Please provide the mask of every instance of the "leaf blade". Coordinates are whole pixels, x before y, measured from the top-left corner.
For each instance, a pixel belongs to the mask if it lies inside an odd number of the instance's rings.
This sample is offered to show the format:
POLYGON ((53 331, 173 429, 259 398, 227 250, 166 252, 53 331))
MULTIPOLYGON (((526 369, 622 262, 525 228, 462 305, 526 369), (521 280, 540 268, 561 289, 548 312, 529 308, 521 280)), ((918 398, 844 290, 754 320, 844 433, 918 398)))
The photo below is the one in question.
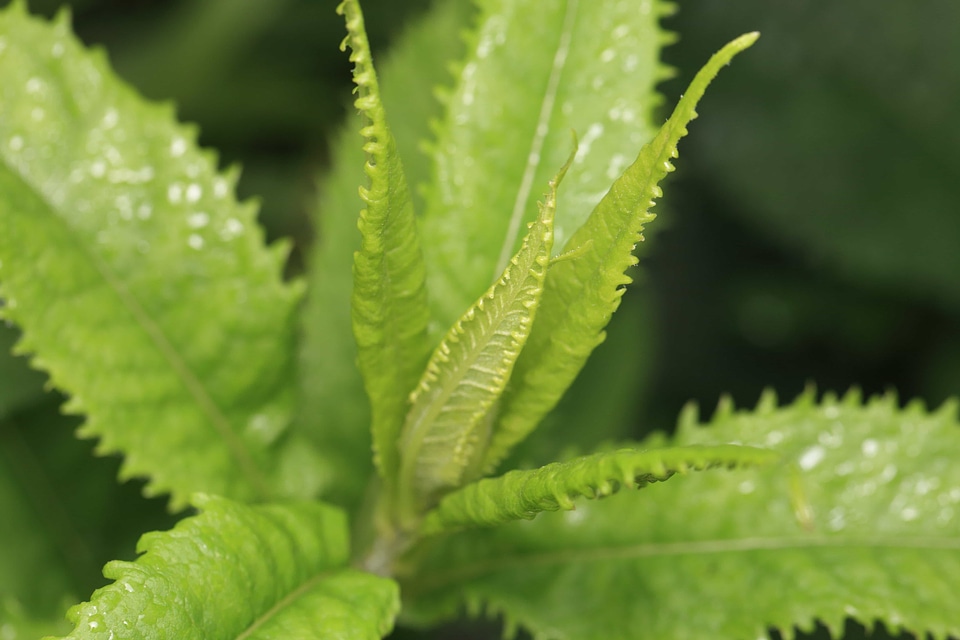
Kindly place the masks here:
MULTIPOLYGON (((855 392, 841 399, 827 395, 819 404, 810 393, 781 409, 770 395, 754 410, 734 412, 729 405, 720 408, 708 428, 697 427, 695 416, 686 415, 672 444, 685 445, 721 440, 771 447, 796 465, 812 521, 797 519, 790 475, 781 468, 739 470, 726 474, 695 474, 681 482, 663 483, 641 495, 628 492, 586 505, 581 515, 546 514, 531 522, 451 536, 448 548, 425 565, 447 573, 445 578, 422 576, 432 595, 460 593, 476 612, 484 603, 546 638, 632 637, 636 628, 658 637, 698 637, 706 627, 721 637, 769 637, 771 627, 790 639, 819 620, 838 636, 847 616, 870 626, 881 620, 894 633, 901 629, 942 638, 959 633, 952 605, 960 567, 960 521, 953 515, 960 500, 960 480, 954 460, 960 453, 960 426, 955 402, 931 413, 915 402, 900 410, 893 397, 875 398, 864 404, 855 392)), ((414 579, 402 586, 413 604, 422 604, 414 579)), ((453 594, 431 614, 463 600, 453 594)))
POLYGON ((767 465, 779 459, 776 454, 768 450, 730 445, 697 446, 657 449, 622 449, 585 456, 568 461, 553 463, 537 469, 526 471, 514 470, 496 478, 483 479, 445 496, 424 521, 422 532, 427 535, 474 527, 486 527, 521 519, 531 519, 543 511, 575 510, 574 497, 601 498, 617 493, 622 487, 639 489, 656 482, 666 481, 674 475, 720 467, 733 468, 767 465))
POLYGON ((264 497, 278 491, 273 475, 273 445, 286 425, 290 407, 292 321, 301 286, 280 280, 285 248, 264 250, 252 207, 237 204, 231 195, 237 173, 218 174, 212 155, 196 149, 193 130, 173 123, 169 108, 147 104, 112 74, 102 54, 87 52, 71 33, 64 13, 52 25, 28 17, 18 2, 0 14, 0 26, 6 45, 0 60, 0 73, 7 79, 0 106, 0 147, 2 287, 8 303, 3 315, 25 328, 21 350, 35 353, 34 364, 50 371, 52 384, 73 394, 67 408, 90 416, 80 433, 101 438, 101 451, 124 451, 127 455, 122 476, 150 475, 149 493, 171 492, 171 507, 182 508, 189 493, 203 488, 243 498, 264 497), (94 375, 86 364, 96 362, 109 371, 94 375))
POLYGON ((543 312, 524 353, 518 361, 515 380, 504 397, 491 445, 484 463, 486 471, 494 469, 516 444, 526 437, 555 405, 583 367, 590 353, 605 337, 603 330, 618 307, 626 285, 633 281, 625 272, 638 261, 632 253, 645 224, 654 219, 649 210, 662 191, 657 184, 674 168, 669 161, 677 155, 676 144, 687 133, 686 126, 696 115, 695 108, 713 77, 738 53, 751 46, 759 35, 755 33, 741 36, 717 52, 697 75, 669 118, 651 142, 643 146, 636 161, 617 179, 587 220, 570 239, 563 252, 574 252, 577 256, 551 265, 544 294, 543 312))
POLYGON ((369 122, 361 131, 365 140, 364 149, 369 156, 364 168, 371 186, 359 191, 365 207, 360 213, 361 249, 354 254, 352 309, 353 330, 358 347, 358 361, 371 404, 374 459, 388 490, 392 490, 399 467, 399 450, 397 444, 408 404, 408 397, 417 382, 429 355, 430 345, 427 338, 428 311, 425 284, 425 271, 409 188, 395 140, 387 123, 360 9, 356 0, 346 0, 337 8, 346 18, 352 60, 355 64, 354 79, 360 93, 355 105, 369 122))
POLYGON ((418 520, 424 506, 431 506, 439 493, 460 486, 482 458, 489 435, 489 414, 510 378, 513 366, 531 331, 543 288, 553 241, 553 226, 558 186, 574 159, 573 154, 552 180, 536 221, 531 224, 521 247, 496 283, 453 325, 432 355, 423 376, 410 397, 411 405, 401 436, 402 461, 399 487, 400 517, 407 524, 418 520))
POLYGON ((221 498, 201 495, 194 500, 203 512, 180 522, 172 531, 145 534, 137 548, 144 554, 135 562, 111 562, 103 572, 115 582, 95 592, 90 602, 72 608, 68 616, 76 626, 69 638, 99 638, 105 633, 146 638, 183 637, 224 638, 266 638, 273 637, 310 638, 321 632, 352 639, 375 639, 389 633, 399 606, 397 589, 393 581, 345 568, 349 552, 346 519, 340 510, 317 503, 300 503, 247 506, 221 498))
MULTIPOLYGON (((361 377, 355 365, 356 353, 350 318, 353 252, 360 247, 356 226, 357 186, 365 181, 363 152, 356 142, 356 132, 362 125, 359 113, 345 125, 332 150, 332 172, 322 179, 313 216, 318 237, 309 257, 309 293, 301 315, 301 328, 299 410, 294 429, 315 445, 329 473, 321 480, 323 496, 338 504, 356 506, 361 500, 371 468, 371 441, 369 408, 361 377)), ((381 59, 380 87, 384 102, 393 114, 402 116, 394 121, 393 131, 411 185, 421 186, 429 172, 425 154, 418 154, 418 145, 429 136, 429 121, 439 113, 440 105, 431 94, 433 87, 449 81, 448 63, 459 56, 462 45, 458 34, 467 21, 469 0, 443 3, 414 24, 381 59)))
POLYGON ((459 83, 450 94, 447 113, 437 131, 435 172, 427 193, 422 229, 433 318, 441 328, 449 326, 498 276, 497 264, 517 250, 515 229, 533 217, 538 185, 545 183, 566 158, 568 132, 575 129, 584 140, 556 222, 558 248, 578 228, 628 159, 622 155, 624 139, 636 150, 654 134, 648 116, 659 101, 653 86, 670 72, 657 61, 660 47, 672 38, 658 27, 659 17, 671 9, 667 3, 655 1, 638 6, 607 0, 588 2, 576 0, 546 4, 529 0, 484 0, 470 40, 459 83), (498 176, 492 188, 485 176, 498 176))

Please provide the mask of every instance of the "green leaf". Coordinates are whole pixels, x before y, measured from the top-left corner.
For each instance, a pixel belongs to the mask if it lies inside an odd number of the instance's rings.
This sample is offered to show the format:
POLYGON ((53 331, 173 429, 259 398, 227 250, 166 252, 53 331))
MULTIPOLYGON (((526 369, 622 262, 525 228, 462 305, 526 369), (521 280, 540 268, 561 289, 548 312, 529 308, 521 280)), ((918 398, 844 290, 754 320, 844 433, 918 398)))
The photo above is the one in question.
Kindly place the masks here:
MULTIPOLYGON (((363 383, 356 365, 356 349, 351 327, 352 254, 360 245, 356 226, 357 212, 361 204, 356 188, 368 180, 364 172, 364 154, 356 136, 363 124, 359 115, 347 122, 332 150, 334 171, 321 183, 315 217, 319 236, 310 258, 309 293, 302 315, 302 336, 300 360, 300 408, 295 428, 317 446, 330 473, 325 480, 324 495, 345 505, 356 505, 360 500, 371 468, 370 416, 363 383)), ((449 81, 448 63, 459 56, 462 45, 459 36, 471 4, 468 0, 459 0, 441 3, 410 28, 381 60, 380 86, 385 104, 394 116, 393 131, 411 186, 422 184, 429 174, 429 165, 417 146, 429 135, 428 121, 439 114, 440 105, 431 93, 435 85, 449 81)))
POLYGON ((251 507, 218 497, 199 495, 192 501, 203 513, 183 520, 172 531, 148 533, 142 537, 137 550, 144 554, 134 562, 111 561, 104 569, 104 575, 115 582, 95 592, 90 601, 73 607, 67 615, 76 628, 69 638, 135 637, 140 638, 294 638, 339 637, 353 639, 378 639, 389 632, 399 607, 397 587, 392 581, 346 568, 349 555, 347 521, 341 510, 318 503, 269 504, 251 507))
POLYGON ((355 64, 354 79, 360 94, 354 105, 369 119, 361 133, 365 140, 364 149, 368 155, 365 170, 370 179, 370 188, 361 188, 360 195, 366 207, 360 212, 359 227, 362 238, 361 248, 354 255, 352 310, 353 328, 358 347, 358 362, 371 403, 373 444, 376 464, 389 489, 395 481, 399 466, 398 440, 408 405, 408 397, 416 384, 429 356, 430 346, 427 337, 428 312, 425 285, 425 273, 410 193, 396 145, 386 119, 363 22, 363 16, 356 0, 345 0, 337 10, 346 16, 348 34, 344 47, 349 42, 352 52, 350 59, 355 64))
POLYGON ((35 354, 33 364, 49 372, 53 385, 72 395, 66 409, 89 416, 80 434, 100 437, 100 451, 126 453, 121 476, 149 475, 148 493, 171 492, 171 507, 182 508, 189 493, 201 489, 243 499, 264 498, 276 493, 273 446, 286 425, 291 407, 293 315, 301 287, 280 282, 286 247, 264 250, 251 205, 237 205, 232 194, 237 173, 217 174, 214 156, 195 147, 195 130, 175 123, 169 107, 147 104, 112 74, 101 52, 88 53, 70 33, 65 13, 51 23, 28 17, 19 2, 0 13, 0 249, 0 280, 6 305, 2 315, 24 328, 21 350, 35 354))
POLYGON ((423 376, 411 396, 411 408, 404 425, 401 440, 401 465, 398 491, 400 515, 408 524, 418 519, 423 508, 431 506, 442 492, 459 486, 477 472, 477 462, 481 460, 490 436, 488 414, 509 380, 514 364, 530 333, 542 292, 553 241, 553 226, 558 186, 573 160, 572 156, 550 182, 550 190, 540 208, 539 217, 531 225, 520 250, 512 259, 500 278, 451 328, 431 357, 423 376))
POLYGON ((534 470, 515 470, 497 478, 480 480, 444 497, 436 508, 426 516, 422 529, 424 535, 479 526, 490 526, 520 519, 532 519, 542 511, 571 510, 576 508, 573 499, 577 497, 600 498, 614 494, 622 488, 642 488, 652 483, 667 480, 675 474, 721 467, 731 468, 764 465, 776 461, 779 457, 769 450, 732 445, 696 446, 644 450, 628 449, 598 453, 564 462, 556 462, 534 470))
POLYGON ((605 337, 603 330, 618 307, 625 288, 632 280, 625 272, 638 261, 632 251, 642 239, 641 230, 654 216, 648 212, 662 192, 658 184, 673 168, 670 160, 677 157, 677 143, 687 132, 687 124, 696 117, 695 107, 713 78, 738 53, 752 45, 759 35, 753 32, 734 40, 714 55, 697 75, 656 137, 642 148, 637 159, 615 182, 585 223, 570 239, 563 251, 575 257, 559 261, 551 267, 544 295, 540 320, 531 335, 529 344, 517 364, 514 380, 504 396, 493 439, 484 464, 487 470, 493 469, 513 446, 533 430, 548 411, 554 407, 584 365, 590 353, 605 337))
POLYGON ((544 514, 535 520, 454 535, 427 555, 419 573, 401 586, 420 615, 451 614, 464 599, 479 613, 481 602, 543 638, 701 637, 704 628, 722 638, 769 638, 769 627, 789 638, 820 620, 837 636, 848 616, 868 626, 880 621, 895 632, 901 628, 942 638, 960 633, 954 605, 960 582, 960 434, 956 402, 931 413, 915 402, 900 410, 894 397, 876 398, 863 405, 855 392, 840 400, 828 395, 818 404, 810 392, 788 407, 778 408, 772 395, 764 398, 756 410, 736 412, 724 404, 706 429, 695 425, 695 414, 687 414, 672 445, 685 446, 720 440, 773 448, 793 465, 793 473, 783 466, 718 474, 696 474, 680 482, 669 482, 640 493, 626 492, 563 514, 544 514))
POLYGON ((659 20, 673 5, 657 0, 634 3, 611 0, 570 0, 546 3, 535 0, 483 0, 457 85, 448 98, 448 110, 437 132, 435 176, 427 193, 428 206, 421 226, 433 316, 439 327, 447 327, 494 281, 516 249, 523 223, 533 218, 540 187, 566 158, 569 130, 577 131, 582 140, 574 170, 557 213, 556 232, 558 248, 579 227, 632 156, 655 132, 649 121, 652 109, 660 102, 653 86, 669 73, 658 61, 660 46, 673 39, 659 28, 659 20))

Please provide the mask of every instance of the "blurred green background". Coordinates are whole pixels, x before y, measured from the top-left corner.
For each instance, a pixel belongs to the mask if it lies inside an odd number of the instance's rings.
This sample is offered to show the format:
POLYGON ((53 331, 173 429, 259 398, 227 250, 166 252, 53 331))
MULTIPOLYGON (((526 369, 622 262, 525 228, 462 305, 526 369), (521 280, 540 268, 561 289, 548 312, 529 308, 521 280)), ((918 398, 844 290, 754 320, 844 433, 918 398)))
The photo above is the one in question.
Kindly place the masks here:
MULTIPOLYGON (((638 431, 671 426, 682 404, 693 398, 709 408, 723 392, 748 405, 769 385, 788 400, 808 384, 840 391, 857 384, 870 393, 895 388, 903 398, 922 397, 935 406, 960 388, 960 2, 932 0, 920 7, 900 0, 685 1, 665 24, 682 37, 664 53, 678 76, 661 87, 670 106, 711 52, 742 31, 761 30, 761 41, 713 84, 687 139, 646 247, 637 285, 652 295, 652 322, 611 329, 624 335, 639 332, 648 365, 628 418, 638 431)), ((338 47, 343 31, 333 0, 78 0, 71 3, 77 32, 86 43, 104 45, 118 71, 149 98, 175 100, 181 119, 200 123, 202 144, 219 149, 224 164, 242 163, 241 195, 262 198, 262 220, 270 236, 295 238, 290 273, 300 272, 311 237, 309 215, 317 178, 328 164, 329 142, 346 114, 350 98, 349 65, 338 47)), ((62 461, 88 457, 91 445, 70 441, 72 420, 53 416, 60 399, 39 392, 43 379, 6 354, 15 332, 0 326, 0 469, 17 476, 17 461, 46 450, 39 463, 56 479, 74 468, 62 461)), ((103 514, 76 506, 89 503, 75 495, 47 496, 42 501, 64 505, 47 513, 23 512, 49 530, 71 519, 86 548, 61 582, 82 595, 99 584, 97 566, 118 555, 130 557, 139 528, 170 526, 161 501, 140 499, 137 483, 113 487, 116 459, 88 462, 108 498, 103 505, 134 526, 102 530, 103 514)), ((428 0, 364 0, 375 56, 429 5, 428 0)), ((51 15, 62 2, 30 0, 31 10, 51 15)))

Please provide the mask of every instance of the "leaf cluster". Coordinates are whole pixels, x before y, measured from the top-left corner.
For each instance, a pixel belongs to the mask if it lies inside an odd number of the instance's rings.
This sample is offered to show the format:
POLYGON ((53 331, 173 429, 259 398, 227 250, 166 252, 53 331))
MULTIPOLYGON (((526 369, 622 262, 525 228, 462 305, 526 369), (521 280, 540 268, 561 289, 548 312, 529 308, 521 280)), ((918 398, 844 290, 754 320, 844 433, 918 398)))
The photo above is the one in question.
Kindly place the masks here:
MULTIPOLYGON (((5 636, 261 638, 382 638, 399 624, 428 626, 466 613, 502 616, 508 635, 520 626, 539 638, 750 637, 791 636, 818 623, 839 636, 847 619, 946 638, 960 634, 952 603, 960 574, 960 478, 953 463, 960 446, 956 404, 933 411, 894 399, 806 394, 782 408, 770 393, 750 412, 723 402, 705 427, 690 408, 674 434, 596 446, 608 427, 571 420, 605 410, 575 388, 634 277, 635 251, 708 83, 759 34, 741 35, 710 58, 657 130, 648 124, 658 100, 653 86, 668 74, 657 53, 671 37, 658 25, 667 4, 572 0, 546 5, 528 0, 441 4, 376 68, 358 0, 341 3, 354 70, 356 119, 343 138, 318 202, 319 238, 305 279, 284 280, 288 243, 265 246, 254 204, 237 201, 237 170, 220 170, 216 156, 198 147, 196 129, 177 123, 169 106, 149 103, 116 77, 101 51, 86 49, 72 34, 66 12, 49 22, 30 16, 20 1, 0 12, 0 313, 23 332, 13 348, 68 398, 62 409, 82 417, 79 436, 97 439, 97 453, 122 455, 120 478, 144 478, 144 494, 166 496, 177 525, 141 536, 135 560, 112 560, 103 570, 109 582, 68 612, 69 629, 55 623, 49 611, 90 587, 74 578, 93 557, 70 534, 32 535, 71 522, 44 493, 51 479, 62 485, 62 461, 32 460, 23 408, 36 401, 35 378, 10 360, 16 379, 1 395, 0 506, 7 515, 0 564, 0 628, 5 636), (585 431, 593 453, 558 455, 545 426, 585 431), (403 93, 438 86, 436 112, 393 115, 403 93)), ((599 375, 601 386, 616 382, 616 368, 599 375)))

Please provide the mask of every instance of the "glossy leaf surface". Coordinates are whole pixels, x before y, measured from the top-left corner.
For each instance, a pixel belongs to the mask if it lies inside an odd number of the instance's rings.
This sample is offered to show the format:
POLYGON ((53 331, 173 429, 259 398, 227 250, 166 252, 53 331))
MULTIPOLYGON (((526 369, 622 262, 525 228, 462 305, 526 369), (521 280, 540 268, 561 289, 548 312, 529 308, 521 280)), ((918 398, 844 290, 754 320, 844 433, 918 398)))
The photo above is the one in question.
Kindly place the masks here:
POLYGON ((542 187, 567 156, 571 128, 580 136, 581 146, 557 214, 556 229, 558 249, 582 223, 638 149, 653 136, 649 113, 657 103, 654 85, 668 73, 657 61, 661 45, 670 40, 657 23, 670 6, 659 1, 573 0, 546 3, 535 0, 484 0, 456 86, 447 98, 447 112, 437 131, 435 172, 429 188, 423 229, 433 316, 441 330, 451 324, 495 280, 517 248, 524 223, 534 218, 542 187))
POLYGON ((126 453, 123 476, 148 475, 151 493, 172 492, 171 506, 181 508, 190 492, 202 489, 247 499, 277 494, 271 449, 287 424, 292 381, 293 313, 301 288, 280 281, 285 248, 264 249, 251 206, 237 204, 232 193, 236 174, 219 174, 212 154, 197 150, 194 130, 175 123, 169 107, 147 104, 111 73, 102 54, 87 52, 71 34, 64 14, 53 23, 28 17, 16 2, 0 15, 0 204, 0 293, 6 300, 3 316, 26 328, 20 349, 34 354, 33 364, 49 372, 53 384, 71 395, 68 410, 88 415, 82 434, 100 437, 100 451, 126 453))
POLYGON ((672 445, 729 441, 768 447, 782 454, 789 465, 699 475, 583 505, 573 512, 551 514, 494 529, 453 535, 428 557, 422 573, 406 582, 404 592, 421 613, 451 611, 466 600, 472 611, 502 612, 513 624, 521 624, 542 638, 700 637, 706 628, 718 637, 769 638, 770 627, 791 638, 798 629, 812 629, 817 618, 838 634, 846 617, 941 638, 960 633, 953 602, 960 583, 960 426, 955 403, 930 413, 916 402, 901 410, 892 396, 863 403, 855 392, 840 400, 830 396, 817 403, 810 393, 782 409, 770 395, 753 411, 735 411, 725 403, 705 429, 697 425, 695 415, 687 414, 672 445))
POLYGON ((389 633, 400 602, 394 582, 347 568, 348 548, 346 521, 341 511, 318 503, 302 503, 248 507, 220 498, 200 496, 194 501, 203 513, 183 520, 171 531, 145 534, 138 547, 143 555, 135 562, 110 562, 103 573, 115 582, 95 592, 91 600, 72 608, 68 616, 76 626, 69 638, 101 638, 109 636, 131 638, 263 639, 280 637, 306 640, 319 637, 336 637, 348 640, 376 640, 389 633))

